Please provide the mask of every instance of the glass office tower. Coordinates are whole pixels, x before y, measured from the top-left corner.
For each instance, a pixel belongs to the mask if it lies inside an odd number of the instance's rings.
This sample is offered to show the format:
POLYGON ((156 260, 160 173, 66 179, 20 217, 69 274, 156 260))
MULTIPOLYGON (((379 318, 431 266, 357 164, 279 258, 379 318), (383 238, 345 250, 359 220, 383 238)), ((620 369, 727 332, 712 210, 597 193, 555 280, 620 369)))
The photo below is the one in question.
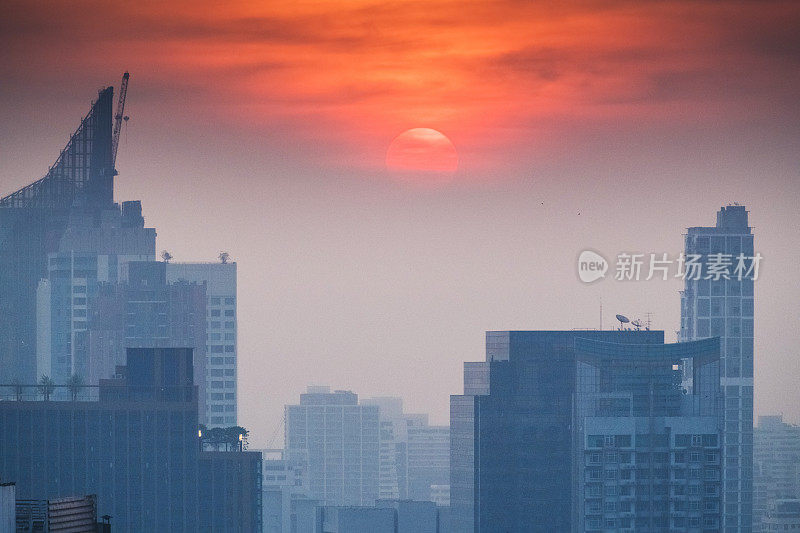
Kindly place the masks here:
POLYGON ((728 277, 714 275, 706 268, 696 276, 687 276, 682 297, 681 339, 685 341, 720 336, 720 359, 721 389, 724 395, 724 408, 723 530, 727 532, 748 532, 752 530, 753 510, 753 373, 754 341, 753 337, 754 285, 755 272, 744 272, 741 281, 736 271, 738 254, 748 257, 754 256, 753 235, 748 223, 748 213, 744 206, 733 205, 721 208, 717 215, 716 227, 690 227, 685 237, 685 256, 701 256, 704 267, 717 258, 731 261, 728 277))
POLYGON ((487 332, 486 362, 465 363, 464 395, 451 396, 451 456, 450 497, 452 526, 454 532, 532 531, 716 531, 720 518, 720 437, 719 348, 717 339, 665 345, 662 331, 574 331, 521 331, 487 332), (681 360, 691 360, 696 386, 691 393, 682 387, 681 360))

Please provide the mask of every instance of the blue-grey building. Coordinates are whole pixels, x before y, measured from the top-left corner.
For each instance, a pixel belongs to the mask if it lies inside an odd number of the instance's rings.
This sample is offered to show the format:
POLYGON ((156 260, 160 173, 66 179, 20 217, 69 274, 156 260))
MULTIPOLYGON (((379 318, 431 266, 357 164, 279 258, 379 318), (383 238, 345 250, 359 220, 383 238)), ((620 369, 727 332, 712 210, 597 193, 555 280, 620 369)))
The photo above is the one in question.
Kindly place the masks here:
POLYGON ((37 377, 37 354, 40 363, 49 366, 54 373, 64 374, 84 364, 82 349, 87 345, 85 293, 81 292, 89 280, 114 280, 123 264, 131 258, 153 260, 155 252, 155 229, 145 228, 139 202, 114 203, 113 187, 115 168, 114 131, 112 127, 113 87, 108 87, 100 91, 90 110, 44 177, 0 199, 0 368, 4 369, 4 382, 32 383, 37 377))
POLYGON ((257 452, 201 452, 198 432, 197 391, 192 378, 192 348, 129 348, 127 366, 119 368, 117 379, 101 380, 97 401, 0 401, 0 478, 16 483, 17 499, 46 500, 78 494, 97 494, 98 513, 112 515, 114 531, 219 531, 248 532, 261 530, 261 454, 257 452))
POLYGON ((330 387, 309 387, 306 393, 300 395, 300 404, 285 406, 285 446, 287 459, 304 465, 307 470, 309 495, 327 505, 361 506, 373 505, 379 496, 380 436, 379 407, 374 405, 359 405, 358 395, 350 391, 330 391, 330 387))
POLYGON ((457 532, 530 531, 711 531, 719 527, 720 441, 719 347, 717 339, 666 346, 662 331, 521 331, 487 332, 486 362, 465 363, 463 395, 451 396, 451 456, 450 497, 452 530, 457 532), (681 364, 686 360, 693 365, 697 385, 692 393, 683 389, 681 364))
POLYGON ((723 527, 726 532, 750 532, 753 520, 753 444, 754 282, 757 275, 757 262, 749 259, 755 256, 752 231, 748 224, 748 213, 744 206, 733 205, 721 208, 717 214, 716 226, 710 227, 690 227, 685 237, 685 256, 696 257, 703 268, 695 273, 688 270, 681 300, 681 340, 687 341, 711 337, 720 337, 720 376, 725 408, 724 412, 723 473, 723 527), (725 267, 711 270, 712 264, 725 267), (739 256, 746 260, 740 264, 739 256))
POLYGON ((205 322, 205 342, 202 346, 205 372, 202 380, 198 377, 198 382, 202 384, 201 419, 210 427, 228 427, 238 425, 237 410, 237 370, 238 366, 237 333, 237 263, 224 261, 224 263, 167 263, 166 268, 167 281, 173 284, 185 283, 194 284, 205 284, 207 316, 205 322))

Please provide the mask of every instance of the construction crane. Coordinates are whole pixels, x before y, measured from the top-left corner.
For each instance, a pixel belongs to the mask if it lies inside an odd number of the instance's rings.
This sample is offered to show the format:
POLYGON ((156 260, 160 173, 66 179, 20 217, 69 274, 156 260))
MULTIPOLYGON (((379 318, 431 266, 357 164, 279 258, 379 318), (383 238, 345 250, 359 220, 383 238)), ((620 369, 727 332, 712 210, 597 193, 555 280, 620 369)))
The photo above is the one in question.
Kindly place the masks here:
POLYGON ((120 87, 119 96, 112 137, 112 154, 111 167, 115 170, 115 165, 123 118, 127 121, 128 117, 124 117, 124 109, 128 84, 130 75, 127 71, 123 75, 120 87))

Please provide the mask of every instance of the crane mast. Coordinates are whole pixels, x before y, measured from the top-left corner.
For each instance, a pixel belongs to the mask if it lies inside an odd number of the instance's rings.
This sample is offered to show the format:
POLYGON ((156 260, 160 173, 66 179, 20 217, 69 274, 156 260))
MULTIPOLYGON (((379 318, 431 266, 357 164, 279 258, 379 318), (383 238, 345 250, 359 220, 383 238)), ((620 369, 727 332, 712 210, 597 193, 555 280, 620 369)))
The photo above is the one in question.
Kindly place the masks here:
POLYGON ((115 166, 119 141, 124 113, 124 109, 128 84, 130 75, 127 71, 123 75, 120 90, 112 137, 112 154, 111 165, 115 170, 115 166))

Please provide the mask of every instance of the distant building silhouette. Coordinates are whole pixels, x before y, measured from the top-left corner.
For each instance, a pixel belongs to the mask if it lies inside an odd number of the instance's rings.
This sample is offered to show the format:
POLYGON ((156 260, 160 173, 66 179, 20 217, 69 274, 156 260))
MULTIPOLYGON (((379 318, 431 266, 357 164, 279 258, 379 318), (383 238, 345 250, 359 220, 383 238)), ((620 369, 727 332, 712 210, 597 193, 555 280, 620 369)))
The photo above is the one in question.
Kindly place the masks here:
POLYGON ((288 459, 307 464, 310 496, 328 505, 373 505, 379 497, 380 431, 378 406, 358 404, 358 395, 349 391, 330 391, 330 387, 308 387, 307 393, 301 394, 299 404, 285 406, 286 438, 285 446, 288 459))
POLYGON ((380 408, 381 430, 380 498, 389 500, 394 499, 425 501, 433 501, 434 485, 437 498, 439 502, 449 501, 449 476, 450 434, 448 426, 429 426, 427 414, 411 413, 404 413, 402 399, 391 397, 374 397, 360 400, 361 405, 376 405, 380 408))
POLYGON ((758 425, 754 430, 754 516, 753 531, 770 531, 762 522, 771 506, 779 500, 800 498, 800 426, 785 423, 781 415, 774 416, 759 416, 758 425))
POLYGON ((720 526, 719 348, 718 339, 665 345, 662 331, 487 331, 486 362, 464 363, 464 394, 451 396, 451 464, 450 494, 452 530, 456 532, 526 531, 531 532, 632 530, 643 532, 673 530, 715 530, 720 526), (681 386, 681 362, 690 360, 696 380, 696 392, 686 394, 681 386))
POLYGON ((690 227, 685 237, 685 256, 698 255, 706 266, 716 258, 730 261, 728 280, 705 269, 696 279, 687 276, 681 300, 681 340, 688 341, 711 337, 720 337, 721 348, 720 371, 725 407, 723 460, 725 465, 723 472, 723 524, 721 529, 728 533, 749 531, 753 521, 753 445, 754 285, 753 275, 745 272, 740 281, 736 272, 738 254, 749 257, 754 256, 753 234, 748 224, 748 212, 744 206, 734 205, 721 208, 718 212, 716 225, 712 227, 690 227))

